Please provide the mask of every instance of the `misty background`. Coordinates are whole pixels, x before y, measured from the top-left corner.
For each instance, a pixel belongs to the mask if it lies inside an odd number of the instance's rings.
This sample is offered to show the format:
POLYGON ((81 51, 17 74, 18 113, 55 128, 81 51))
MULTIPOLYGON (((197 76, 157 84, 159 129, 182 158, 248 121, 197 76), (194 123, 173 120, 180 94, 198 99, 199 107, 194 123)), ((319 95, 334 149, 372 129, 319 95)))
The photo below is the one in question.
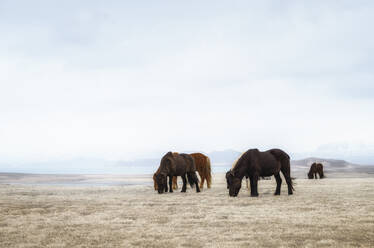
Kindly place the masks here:
POLYGON ((126 1, 14 1, 0 0, 0 172, 69 173, 126 173, 147 172, 157 168, 161 156, 169 151, 192 152, 198 151, 210 155, 219 172, 221 165, 229 166, 237 155, 251 148, 268 149, 276 147, 283 149, 295 160, 313 157, 346 160, 353 164, 374 164, 374 91, 373 58, 374 35, 372 31, 374 1, 314 1, 310 2, 288 1, 163 1, 159 2, 149 1, 134 2, 126 1))

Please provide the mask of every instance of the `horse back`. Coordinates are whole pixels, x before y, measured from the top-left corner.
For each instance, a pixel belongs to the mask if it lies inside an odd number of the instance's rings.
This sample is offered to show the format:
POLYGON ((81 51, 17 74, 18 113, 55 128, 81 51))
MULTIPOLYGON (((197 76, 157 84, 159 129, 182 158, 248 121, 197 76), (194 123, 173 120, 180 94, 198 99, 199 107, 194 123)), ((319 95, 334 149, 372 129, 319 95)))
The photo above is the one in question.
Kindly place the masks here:
POLYGON ((183 174, 189 172, 195 172, 196 170, 196 168, 194 160, 192 156, 188 154, 180 153, 176 165, 176 169, 178 174, 183 174))
POLYGON ((289 160, 290 158, 288 154, 282 150, 280 149, 272 149, 267 151, 270 152, 277 160, 281 161, 285 160, 289 160))
POLYGON ((270 152, 268 151, 264 151, 266 152, 260 152, 258 161, 259 159, 260 172, 260 176, 270 176, 279 172, 281 168, 281 164, 279 160, 270 152))
POLYGON ((310 172, 312 173, 316 173, 317 171, 317 164, 315 163, 313 163, 310 168, 310 172))

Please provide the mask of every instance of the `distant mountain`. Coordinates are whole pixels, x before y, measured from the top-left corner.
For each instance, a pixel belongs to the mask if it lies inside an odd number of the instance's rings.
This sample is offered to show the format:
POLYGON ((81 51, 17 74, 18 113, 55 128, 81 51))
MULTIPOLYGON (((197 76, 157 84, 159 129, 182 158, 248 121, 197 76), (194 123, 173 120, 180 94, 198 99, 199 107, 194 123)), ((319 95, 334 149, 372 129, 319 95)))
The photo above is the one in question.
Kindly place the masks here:
POLYGON ((344 160, 334 159, 328 159, 313 157, 309 157, 311 158, 307 158, 299 160, 292 160, 291 163, 292 165, 299 166, 307 166, 309 167, 312 163, 317 162, 315 163, 320 163, 324 164, 325 167, 340 168, 344 168, 349 167, 355 165, 344 160))
POLYGON ((305 153, 295 153, 291 154, 293 158, 301 159, 307 157, 311 157, 334 158, 338 158, 358 164, 374 165, 374 144, 367 144, 357 143, 351 142, 353 143, 332 143, 320 145, 316 150, 305 153))
POLYGON ((312 163, 317 162, 323 164, 325 173, 327 175, 335 175, 339 173, 348 175, 353 173, 374 174, 374 166, 367 165, 363 165, 351 163, 344 160, 334 159, 327 159, 315 157, 310 157, 305 159, 297 160, 291 160, 291 170, 293 175, 297 177, 306 177, 306 173, 307 174, 312 163))
POLYGON ((217 165, 231 165, 241 154, 242 153, 234 150, 228 149, 229 150, 218 151, 214 151, 207 154, 207 157, 208 155, 210 159, 212 164, 217 165))
MULTIPOLYGON (((31 162, 9 163, 0 162, 0 172, 38 173, 81 174, 152 174, 159 166, 161 157, 155 157, 153 158, 146 158, 124 161, 111 161, 103 159, 89 158, 77 158, 65 160, 55 160, 39 162, 31 162)), ((320 156, 309 156, 306 158, 295 160, 291 160, 291 168, 293 176, 304 177, 309 169, 310 165, 314 162, 319 162, 323 164, 326 172, 353 173, 351 172, 364 173, 374 173, 374 166, 366 165, 362 165, 358 163, 352 163, 342 159, 327 159, 320 156)), ((234 161, 241 155, 241 152, 230 149, 215 152, 203 153, 209 156, 212 164, 212 169, 214 173, 222 173, 229 169, 234 161)), ((300 154, 297 156, 291 155, 291 158, 294 157, 300 158, 300 154)))

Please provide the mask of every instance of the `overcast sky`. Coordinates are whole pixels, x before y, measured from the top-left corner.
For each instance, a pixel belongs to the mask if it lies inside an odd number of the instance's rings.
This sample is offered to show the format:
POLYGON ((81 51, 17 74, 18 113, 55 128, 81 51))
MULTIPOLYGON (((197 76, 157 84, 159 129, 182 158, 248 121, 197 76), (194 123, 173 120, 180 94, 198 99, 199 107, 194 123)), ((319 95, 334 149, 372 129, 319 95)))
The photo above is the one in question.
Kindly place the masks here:
POLYGON ((374 1, 166 1, 27 1, 0 0, 0 156, 2 160, 18 160, 33 161, 58 158, 91 157, 110 159, 130 159, 153 156, 165 151, 206 151, 229 149, 244 150, 255 147, 262 149, 280 147, 291 153, 315 150, 326 144, 364 144, 370 146, 374 143, 374 31, 374 1))

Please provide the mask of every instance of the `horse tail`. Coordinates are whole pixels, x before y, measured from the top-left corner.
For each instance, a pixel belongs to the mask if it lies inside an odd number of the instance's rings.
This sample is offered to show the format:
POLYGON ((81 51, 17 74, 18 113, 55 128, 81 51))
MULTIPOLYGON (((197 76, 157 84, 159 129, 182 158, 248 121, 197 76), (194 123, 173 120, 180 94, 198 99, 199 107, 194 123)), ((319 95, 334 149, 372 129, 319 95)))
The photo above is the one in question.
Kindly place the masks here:
POLYGON ((191 189, 196 182, 197 185, 199 181, 197 176, 196 173, 197 172, 188 172, 187 174, 187 178, 189 185, 190 183, 191 189))
POLYGON ((211 174, 211 163, 209 157, 207 157, 206 165, 205 170, 205 175, 207 182, 207 187, 210 188, 211 188, 212 177, 211 174))
POLYGON ((294 185, 295 185, 297 184, 293 181, 297 178, 293 177, 290 177, 291 187, 294 192, 295 190, 294 185))
MULTIPOLYGON (((282 170, 282 172, 286 180, 286 182, 289 181, 289 185, 291 186, 292 191, 296 191, 295 190, 294 186, 295 184, 294 180, 296 179, 295 177, 291 177, 290 169, 287 170, 289 171, 288 174, 288 178, 289 178, 288 180, 285 172, 284 174, 282 170)), ((287 165, 285 161, 286 168, 288 166, 288 168, 291 168, 289 167, 290 165, 287 165)), ((288 159, 288 164, 289 164, 289 160, 288 159)), ((282 166, 283 168, 283 163, 282 166)))
POLYGON ((173 189, 178 189, 177 178, 177 176, 173 176, 172 179, 172 185, 173 189))
POLYGON ((282 166, 286 166, 284 167, 288 168, 289 180, 292 191, 295 191, 294 187, 295 183, 294 180, 296 179, 293 177, 291 177, 291 173, 290 162, 289 156, 287 154, 288 158, 289 159, 284 159, 282 162, 282 166))
POLYGON ((296 178, 291 177, 291 173, 290 158, 288 154, 283 151, 278 149, 275 149, 271 151, 271 154, 278 160, 281 165, 281 170, 287 182, 288 180, 292 190, 294 191, 295 190, 294 187, 295 184, 293 180, 296 178))

